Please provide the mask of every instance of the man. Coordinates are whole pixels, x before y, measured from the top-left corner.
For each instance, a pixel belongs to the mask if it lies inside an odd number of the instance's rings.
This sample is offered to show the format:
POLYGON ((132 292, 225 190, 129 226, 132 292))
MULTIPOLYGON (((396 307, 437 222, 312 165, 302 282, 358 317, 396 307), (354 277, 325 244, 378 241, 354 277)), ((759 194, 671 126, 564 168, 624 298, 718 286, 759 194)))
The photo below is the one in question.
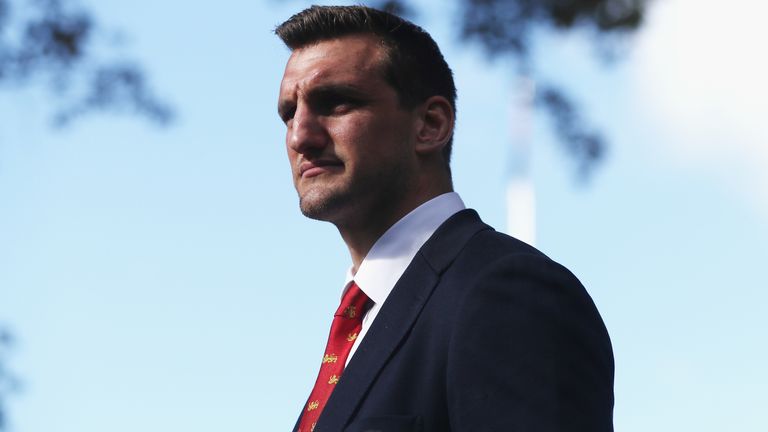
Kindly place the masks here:
POLYGON ((612 431, 613 359, 608 335, 593 302, 573 274, 531 247, 490 228, 453 192, 449 163, 455 117, 455 91, 452 74, 433 39, 419 27, 394 15, 363 7, 312 7, 282 23, 275 31, 292 51, 280 88, 278 111, 286 126, 286 146, 301 210, 306 216, 335 224, 348 248, 353 261, 316 382, 294 429, 302 432, 385 431, 612 431))

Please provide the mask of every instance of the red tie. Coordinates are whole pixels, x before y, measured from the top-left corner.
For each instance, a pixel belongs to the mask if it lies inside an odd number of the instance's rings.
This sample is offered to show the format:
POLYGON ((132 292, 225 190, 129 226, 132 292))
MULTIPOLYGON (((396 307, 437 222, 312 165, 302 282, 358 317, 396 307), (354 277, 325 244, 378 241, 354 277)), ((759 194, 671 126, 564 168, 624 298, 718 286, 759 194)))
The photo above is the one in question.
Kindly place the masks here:
POLYGON ((312 432, 319 417, 341 376, 351 349, 362 327, 362 319, 369 299, 363 291, 353 282, 343 297, 340 305, 335 314, 326 348, 317 379, 302 416, 298 432, 312 432))

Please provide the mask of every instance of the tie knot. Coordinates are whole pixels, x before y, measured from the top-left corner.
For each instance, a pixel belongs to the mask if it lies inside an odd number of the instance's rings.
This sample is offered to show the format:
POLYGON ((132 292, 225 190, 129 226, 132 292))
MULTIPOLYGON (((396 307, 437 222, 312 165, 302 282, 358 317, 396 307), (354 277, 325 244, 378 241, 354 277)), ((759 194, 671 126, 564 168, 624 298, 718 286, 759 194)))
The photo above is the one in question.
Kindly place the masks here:
POLYGON ((335 315, 350 319, 356 319, 361 320, 369 300, 368 296, 359 288, 355 282, 353 282, 342 298, 341 303, 335 315))

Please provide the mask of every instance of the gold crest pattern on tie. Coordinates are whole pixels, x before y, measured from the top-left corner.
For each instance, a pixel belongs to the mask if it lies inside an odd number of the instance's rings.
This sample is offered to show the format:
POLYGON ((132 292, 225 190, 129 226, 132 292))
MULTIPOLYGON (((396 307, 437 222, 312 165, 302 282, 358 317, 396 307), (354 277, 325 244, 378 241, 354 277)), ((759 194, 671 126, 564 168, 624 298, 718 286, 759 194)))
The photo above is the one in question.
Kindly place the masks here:
POLYGON ((357 285, 353 282, 343 297, 340 305, 335 314, 325 352, 322 358, 320 370, 315 384, 299 424, 298 432, 310 432, 314 431, 319 418, 333 390, 341 380, 346 361, 362 327, 362 321, 369 299, 357 285))

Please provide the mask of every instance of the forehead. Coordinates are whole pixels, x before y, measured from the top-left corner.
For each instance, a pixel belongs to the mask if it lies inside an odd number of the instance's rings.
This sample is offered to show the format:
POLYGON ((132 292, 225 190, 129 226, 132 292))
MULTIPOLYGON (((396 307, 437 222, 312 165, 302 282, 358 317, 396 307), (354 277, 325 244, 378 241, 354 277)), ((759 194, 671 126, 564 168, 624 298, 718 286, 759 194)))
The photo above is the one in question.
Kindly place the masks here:
POLYGON ((281 94, 296 92, 314 85, 335 83, 356 84, 362 84, 366 81, 383 77, 382 65, 385 58, 385 48, 377 37, 370 35, 352 35, 323 41, 294 50, 287 63, 281 86, 281 94))

